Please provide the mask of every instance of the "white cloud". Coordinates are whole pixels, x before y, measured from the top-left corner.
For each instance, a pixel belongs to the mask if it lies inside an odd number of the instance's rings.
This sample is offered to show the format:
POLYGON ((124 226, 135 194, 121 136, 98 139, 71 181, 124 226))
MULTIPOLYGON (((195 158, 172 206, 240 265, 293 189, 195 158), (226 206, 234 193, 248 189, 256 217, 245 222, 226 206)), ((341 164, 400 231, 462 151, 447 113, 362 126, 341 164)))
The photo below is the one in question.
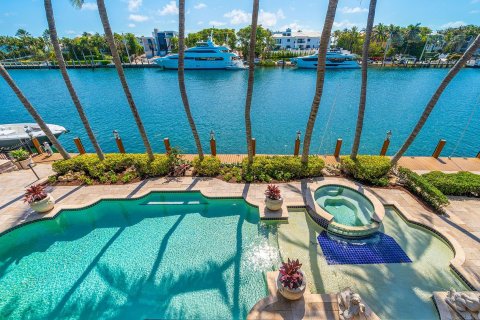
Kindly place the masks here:
POLYGON ((359 7, 350 7, 344 6, 346 7, 341 8, 340 11, 345 14, 350 14, 361 13, 368 12, 368 9, 359 7))
POLYGON ((289 24, 285 25, 284 25, 279 28, 279 30, 285 30, 288 28, 289 28, 293 31, 300 31, 298 30, 311 32, 318 31, 319 30, 315 30, 307 26, 299 24, 298 21, 295 21, 289 24))
POLYGON ((336 29, 353 28, 351 27, 357 26, 358 28, 358 24, 356 23, 351 22, 348 20, 343 20, 339 22, 335 21, 333 24, 333 28, 336 29))
POLYGON ((231 11, 224 14, 224 17, 229 18, 231 24, 236 25, 245 23, 249 23, 251 20, 251 15, 243 10, 235 9, 231 11))
POLYGON ((144 22, 150 19, 149 18, 149 17, 142 15, 134 14, 130 14, 128 18, 130 20, 136 22, 144 22))
POLYGON ((198 20, 197 25, 202 25, 205 23, 203 21, 199 21, 198 20))
POLYGON ((77 33, 73 30, 67 30, 65 33, 69 35, 72 35, 77 33))
POLYGON ((285 15, 281 9, 279 9, 276 13, 272 12, 268 12, 266 11, 260 10, 259 17, 259 24, 261 24, 264 26, 268 27, 272 27, 276 25, 279 19, 280 20, 285 19, 285 15))
POLYGON ((130 28, 134 28, 137 26, 133 23, 129 23, 128 26, 130 28))
POLYGON ((89 10, 94 11, 92 10, 97 10, 98 8, 96 3, 89 2, 85 2, 82 6, 82 10, 89 10))
POLYGON ((179 10, 177 6, 176 1, 170 1, 169 3, 164 6, 160 11, 159 9, 159 14, 163 16, 168 15, 175 15, 179 13, 179 10))
POLYGON ((138 9, 142 6, 143 0, 128 0, 128 11, 133 12, 138 11, 138 9))
POLYGON ((456 28, 461 26, 465 26, 467 24, 463 21, 451 21, 453 22, 449 22, 441 26, 440 25, 440 29, 452 28, 456 28))
POLYGON ((195 7, 193 8, 198 9, 202 9, 207 7, 208 6, 204 3, 199 3, 193 6, 195 7))
POLYGON ((472 10, 468 13, 472 14, 476 14, 480 13, 480 10, 472 10))
POLYGON ((207 23, 211 26, 217 27, 219 26, 223 26, 227 24, 225 22, 215 21, 210 21, 207 23))

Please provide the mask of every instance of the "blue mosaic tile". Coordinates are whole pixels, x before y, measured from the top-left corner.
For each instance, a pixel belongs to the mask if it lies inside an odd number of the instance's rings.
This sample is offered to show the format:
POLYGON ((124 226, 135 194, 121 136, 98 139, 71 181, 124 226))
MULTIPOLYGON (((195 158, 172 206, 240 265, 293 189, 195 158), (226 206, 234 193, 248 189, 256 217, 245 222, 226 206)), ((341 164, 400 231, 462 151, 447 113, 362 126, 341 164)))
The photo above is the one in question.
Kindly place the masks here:
POLYGON ((334 236, 324 231, 317 238, 327 262, 329 265, 348 264, 373 264, 396 263, 410 263, 413 262, 393 238, 383 233, 378 232, 367 238, 354 240, 348 239, 344 239, 334 236))

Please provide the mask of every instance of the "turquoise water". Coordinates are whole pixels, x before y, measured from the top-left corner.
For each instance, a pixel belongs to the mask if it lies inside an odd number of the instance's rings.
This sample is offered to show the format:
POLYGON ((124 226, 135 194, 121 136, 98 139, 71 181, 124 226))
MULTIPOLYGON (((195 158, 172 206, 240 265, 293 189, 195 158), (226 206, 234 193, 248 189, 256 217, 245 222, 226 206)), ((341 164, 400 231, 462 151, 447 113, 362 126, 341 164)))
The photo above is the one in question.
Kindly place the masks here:
POLYGON ((334 221, 341 224, 349 226, 364 226, 370 224, 372 215, 374 212, 374 208, 371 202, 366 197, 352 189, 336 185, 329 185, 318 188, 315 192, 315 200, 319 206, 329 213, 334 217, 334 221))
POLYGON ((105 201, 93 207, 77 211, 65 211, 54 220, 32 223, 0 237, 0 318, 17 319, 142 319, 146 318, 177 319, 243 319, 254 304, 267 294, 263 272, 278 266, 278 248, 276 242, 269 243, 269 230, 259 224, 258 209, 249 206, 242 200, 209 200, 196 193, 153 193, 139 200, 105 201))
MULTIPOLYGON (((362 153, 378 154, 388 129, 393 131, 389 154, 397 150, 411 131, 429 99, 446 73, 447 69, 380 69, 370 68, 368 96, 364 130, 360 149, 362 153)), ((258 68, 256 74, 252 112, 253 134, 257 141, 257 153, 293 153, 296 130, 304 132, 313 96, 315 81, 315 70, 274 69, 258 68)), ((209 150, 208 140, 210 130, 215 130, 217 138, 218 153, 246 153, 244 130, 244 104, 248 72, 202 71, 186 72, 186 83, 192 109, 205 149, 209 150)), ((480 110, 476 110, 459 146, 455 148, 474 108, 480 107, 480 70, 464 69, 454 80, 445 92, 416 141, 407 152, 411 155, 431 155, 439 139, 448 140, 443 154, 462 156, 475 156, 480 149, 480 140, 476 138, 480 128, 480 110)), ((126 75, 155 152, 164 152, 163 137, 169 137, 172 145, 181 147, 185 152, 195 152, 195 147, 179 95, 176 72, 153 69, 126 69, 126 75)), ((119 129, 127 151, 144 151, 143 147, 115 71, 110 68, 96 70, 71 70, 70 75, 104 150, 110 152, 117 150, 111 131, 119 129)), ((326 77, 326 85, 312 141, 311 153, 333 154, 336 138, 343 138, 342 153, 349 153, 354 136, 361 74, 359 70, 328 70, 326 77)), ((72 138, 80 135, 88 151, 92 150, 58 70, 11 70, 11 75, 47 121, 65 126, 73 132, 61 138, 70 151, 76 151, 72 138)), ((4 81, 0 81, 0 123, 25 122, 31 119, 4 81)))

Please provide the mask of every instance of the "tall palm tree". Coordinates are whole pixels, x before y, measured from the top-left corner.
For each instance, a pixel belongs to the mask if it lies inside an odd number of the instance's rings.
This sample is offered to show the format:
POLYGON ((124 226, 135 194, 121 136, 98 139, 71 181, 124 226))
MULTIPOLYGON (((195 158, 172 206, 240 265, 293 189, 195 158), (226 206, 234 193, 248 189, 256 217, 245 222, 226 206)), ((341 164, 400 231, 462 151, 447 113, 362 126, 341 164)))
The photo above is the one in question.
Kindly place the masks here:
POLYGON ((368 55, 374 20, 377 0, 370 0, 369 11, 363 46, 362 57, 362 73, 361 88, 359 106, 354 142, 352 147, 351 156, 352 159, 356 159, 360 143, 361 135, 363 128, 363 124, 365 111, 367 91, 367 79, 368 59, 368 55))
POLYGON ((448 73, 442 81, 439 86, 430 100, 427 104, 419 120, 411 133, 397 153, 394 156, 391 160, 392 165, 395 165, 402 156, 407 150, 413 142, 416 137, 424 125, 443 92, 452 80, 471 58, 480 46, 480 33, 472 43, 459 60, 455 64, 448 73))
POLYGON ((255 63, 254 65, 257 30, 258 18, 259 4, 259 0, 253 0, 252 20, 250 38, 248 58, 249 71, 248 76, 248 81, 246 97, 245 108, 245 118, 246 134, 248 153, 248 160, 249 164, 253 163, 253 152, 252 139, 251 116, 251 106, 253 91, 254 79, 254 75, 255 63))
POLYGON ((303 146, 302 157, 302 163, 307 164, 312 135, 323 91, 325 77, 326 63, 326 56, 333 24, 338 3, 338 0, 329 0, 329 2, 324 24, 321 36, 318 54, 317 75, 315 93, 306 127, 303 146))
POLYGON ((37 111, 32 105, 16 84, 2 64, 0 62, 0 74, 4 79, 17 96, 26 109, 34 119, 39 126, 41 130, 45 133, 47 137, 54 146, 57 149, 64 159, 70 159, 71 157, 67 151, 63 147, 51 131, 40 115, 37 111))
MULTIPOLYGON (((114 39, 110 25, 105 5, 104 0, 97 0, 97 4, 99 13, 101 19, 105 34, 112 56, 123 90, 125 94, 137 126, 138 128, 149 158, 150 160, 154 161, 154 155, 143 124, 127 82, 123 68, 117 49, 115 45, 114 39)), ((80 4, 84 2, 83 0, 70 0, 75 4, 80 4)))
POLYGON ((416 23, 418 24, 407 26, 404 32, 405 39, 406 41, 406 45, 405 49, 404 54, 408 53, 408 51, 410 44, 416 43, 421 41, 421 32, 420 23, 416 23))
POLYGON ((204 156, 202 146, 191 111, 186 90, 185 83, 184 63, 185 53, 185 0, 179 0, 179 33, 178 42, 179 46, 178 55, 178 80, 180 92, 184 107, 187 117, 195 142, 198 154, 200 160, 203 160, 204 156))
POLYGON ((70 79, 65 63, 60 46, 56 29, 53 10, 51 0, 44 0, 44 4, 49 28, 49 34, 52 46, 53 46, 55 54, 59 67, 61 73, 70 95, 80 117, 82 123, 93 146, 100 160, 104 160, 104 155, 97 140, 88 120, 82 105, 70 79))

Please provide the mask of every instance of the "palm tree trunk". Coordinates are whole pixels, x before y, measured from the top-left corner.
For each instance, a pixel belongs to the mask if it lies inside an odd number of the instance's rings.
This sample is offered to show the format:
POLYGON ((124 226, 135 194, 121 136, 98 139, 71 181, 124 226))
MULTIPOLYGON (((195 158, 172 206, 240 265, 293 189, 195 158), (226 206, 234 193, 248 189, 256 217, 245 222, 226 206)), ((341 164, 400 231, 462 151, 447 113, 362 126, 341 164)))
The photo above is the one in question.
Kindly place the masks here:
POLYGON ((2 64, 0 62, 0 74, 11 88, 17 96, 26 109, 34 119, 39 126, 41 130, 45 133, 47 137, 54 146, 57 149, 64 159, 70 159, 71 157, 67 151, 63 147, 51 131, 40 115, 37 111, 31 104, 16 84, 2 64))
POLYGON ((198 154, 200 160, 203 160, 204 156, 202 146, 191 111, 186 90, 185 81, 184 63, 185 49, 185 0, 179 0, 179 33, 178 42, 179 46, 178 57, 178 80, 180 92, 184 107, 187 117, 195 142, 198 154))
POLYGON ((85 113, 83 107, 75 90, 68 74, 67 70, 60 46, 58 39, 55 23, 52 5, 51 0, 44 0, 45 9, 50 33, 50 37, 61 73, 70 95, 80 117, 82 123, 93 146, 100 160, 104 160, 104 155, 93 132, 85 113))
POLYGON ((251 106, 253 91, 255 62, 254 64, 255 55, 256 39, 258 19, 259 4, 259 0, 253 0, 252 20, 251 27, 248 62, 249 67, 248 80, 245 107, 245 118, 246 134, 248 154, 248 160, 249 164, 253 164, 252 130, 251 125, 251 106))
POLYGON ((421 116, 421 117, 416 125, 410 135, 399 150, 394 156, 391 160, 392 165, 396 165, 398 161, 408 149, 424 125, 433 109, 444 91, 451 81, 465 65, 471 58, 480 46, 480 33, 472 43, 459 60, 455 64, 450 70, 446 76, 442 81, 432 97, 428 103, 421 116))
POLYGON ((97 4, 99 13, 101 19, 105 34, 119 78, 121 82, 122 87, 125 94, 137 126, 139 130, 142 139, 147 153, 150 160, 154 161, 154 155, 144 127, 131 93, 127 82, 117 49, 115 45, 114 39, 110 25, 105 5, 103 0, 97 0, 97 4))
POLYGON ((326 56, 332 28, 338 3, 338 0, 329 0, 329 2, 321 37, 318 53, 317 76, 315 94, 312 104, 311 109, 306 128, 304 139, 302 157, 302 163, 307 164, 312 135, 323 91, 326 66, 326 56))
POLYGON ((361 89, 358 114, 354 141, 350 157, 355 160, 358 153, 363 125, 365 111, 367 91, 367 79, 368 59, 368 55, 371 37, 375 14, 377 0, 370 0, 369 12, 368 17, 362 54, 362 72, 361 89))

